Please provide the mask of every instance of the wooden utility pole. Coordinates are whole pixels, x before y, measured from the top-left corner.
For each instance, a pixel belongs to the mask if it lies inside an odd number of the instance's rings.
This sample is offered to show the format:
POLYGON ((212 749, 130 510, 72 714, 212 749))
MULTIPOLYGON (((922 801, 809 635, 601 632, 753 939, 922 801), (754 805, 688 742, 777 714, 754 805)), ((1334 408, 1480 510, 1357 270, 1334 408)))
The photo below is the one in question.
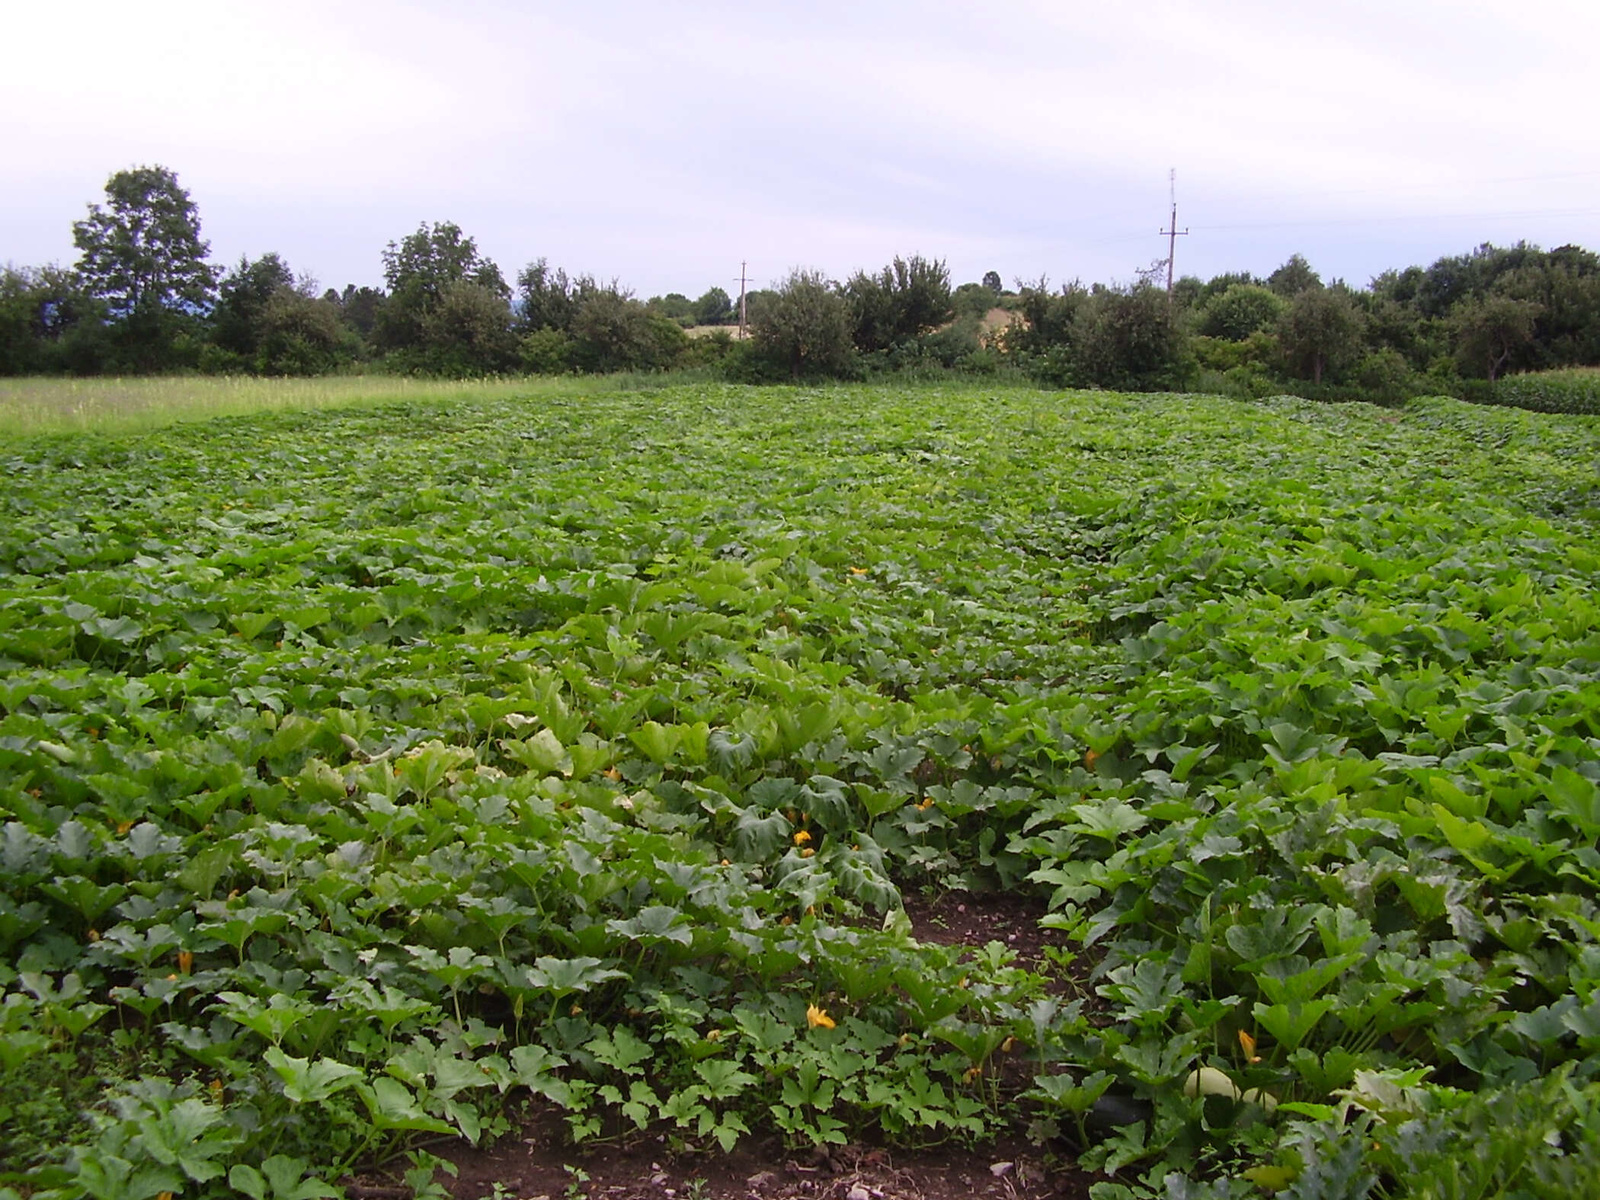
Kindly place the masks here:
POLYGON ((1167 295, 1169 310, 1173 300, 1174 278, 1175 246, 1177 236, 1188 235, 1189 231, 1187 227, 1179 232, 1176 226, 1177 208, 1175 194, 1175 167, 1169 171, 1169 188, 1171 199, 1171 210, 1168 228, 1160 231, 1161 235, 1169 237, 1169 252, 1167 260, 1167 295))
POLYGON ((739 279, 740 286, 739 305, 739 339, 743 341, 746 336, 747 317, 746 304, 747 262, 741 260, 741 275, 739 279))

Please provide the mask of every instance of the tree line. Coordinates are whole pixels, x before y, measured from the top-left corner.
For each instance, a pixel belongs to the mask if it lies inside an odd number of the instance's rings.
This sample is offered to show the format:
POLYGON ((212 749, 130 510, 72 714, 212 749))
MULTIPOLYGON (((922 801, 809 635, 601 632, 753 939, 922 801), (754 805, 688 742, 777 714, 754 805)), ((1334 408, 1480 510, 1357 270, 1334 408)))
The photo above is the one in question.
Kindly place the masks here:
POLYGON ((79 258, 74 268, 7 266, 0 275, 0 374, 189 372, 299 375, 372 368, 438 375, 638 371, 702 368, 736 380, 854 378, 878 372, 1020 374, 1054 386, 1097 386, 1127 390, 1207 390, 1250 396, 1291 389, 1307 395, 1393 399, 1425 392, 1474 393, 1508 372, 1600 364, 1600 256, 1580 247, 1493 246, 1380 275, 1363 289, 1323 279, 1297 254, 1263 279, 1244 272, 1178 280, 1170 294, 1156 283, 1160 263, 1128 285, 1019 281, 1008 290, 996 272, 953 288, 944 262, 911 255, 839 282, 803 268, 747 298, 750 338, 733 338, 734 300, 717 286, 695 299, 676 292, 642 301, 618 281, 568 273, 539 257, 516 274, 515 287, 453 222, 426 223, 382 250, 384 286, 322 290, 273 252, 222 269, 211 263, 194 203, 171 171, 157 165, 117 172, 72 231, 79 258))

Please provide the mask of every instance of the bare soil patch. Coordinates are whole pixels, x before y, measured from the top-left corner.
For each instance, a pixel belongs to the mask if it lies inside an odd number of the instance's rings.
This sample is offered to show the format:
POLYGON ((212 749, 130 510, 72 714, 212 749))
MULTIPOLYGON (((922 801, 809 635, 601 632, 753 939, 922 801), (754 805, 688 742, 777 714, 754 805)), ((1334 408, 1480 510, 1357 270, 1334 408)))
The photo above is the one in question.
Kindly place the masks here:
POLYGON ((1025 324, 1020 313, 1001 307, 997 306, 989 309, 980 322, 982 330, 987 333, 1004 328, 1014 322, 1025 324))
MULTIPOLYGON (((983 1147, 945 1145, 916 1149, 863 1145, 793 1150, 776 1138, 748 1138, 731 1152, 675 1151, 663 1136, 647 1133, 592 1148, 568 1145, 558 1113, 535 1111, 517 1132, 487 1147, 433 1147, 457 1165, 457 1178, 441 1178, 457 1200, 480 1200, 497 1195, 520 1200, 1081 1200, 1099 1176, 1076 1169, 1063 1147, 1035 1146, 1018 1129, 983 1147)), ((1090 996, 1085 979, 1091 964, 1076 961, 1064 970, 1046 953, 1049 946, 1063 944, 1055 931, 1039 929, 1039 906, 1013 894, 948 893, 934 898, 908 897, 906 903, 916 937, 925 941, 978 948, 998 940, 1016 953, 1016 964, 1048 975, 1053 992, 1090 996)), ((400 1194, 399 1179, 373 1174, 349 1188, 353 1200, 387 1200, 400 1194)))
POLYGON ((794 1151, 775 1139, 745 1141, 732 1152, 672 1153, 655 1137, 581 1152, 545 1142, 535 1131, 487 1151, 471 1151, 455 1156, 460 1175, 447 1183, 458 1200, 492 1197, 497 1183, 504 1196, 527 1200, 941 1200, 1080 1200, 1097 1177, 1052 1160, 1021 1137, 1008 1137, 980 1150, 944 1146, 917 1150, 893 1150, 870 1145, 794 1151))

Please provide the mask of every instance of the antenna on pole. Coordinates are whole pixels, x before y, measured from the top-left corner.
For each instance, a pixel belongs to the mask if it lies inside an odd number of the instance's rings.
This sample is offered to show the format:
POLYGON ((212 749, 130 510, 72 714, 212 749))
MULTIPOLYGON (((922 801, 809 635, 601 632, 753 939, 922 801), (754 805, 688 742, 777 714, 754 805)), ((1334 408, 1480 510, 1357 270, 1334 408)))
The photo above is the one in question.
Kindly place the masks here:
POLYGON ((1174 284, 1174 270, 1176 237, 1190 234, 1188 227, 1178 231, 1176 224, 1177 210, 1175 191, 1175 167, 1169 170, 1169 190, 1171 202, 1171 208, 1168 228, 1158 231, 1169 238, 1169 253, 1167 259, 1167 297, 1169 309, 1172 303, 1174 284))

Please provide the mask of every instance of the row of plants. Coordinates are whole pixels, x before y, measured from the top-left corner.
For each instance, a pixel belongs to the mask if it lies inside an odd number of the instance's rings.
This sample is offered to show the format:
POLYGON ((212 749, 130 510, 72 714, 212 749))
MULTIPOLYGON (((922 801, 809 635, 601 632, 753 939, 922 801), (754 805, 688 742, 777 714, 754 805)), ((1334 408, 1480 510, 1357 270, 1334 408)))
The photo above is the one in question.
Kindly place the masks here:
POLYGON ((1529 373, 1509 376, 1497 382, 1492 391, 1492 403, 1539 412, 1590 415, 1600 415, 1600 369, 1571 369, 1529 373))
POLYGON ((1545 1195, 1594 1167, 1600 917, 1600 712, 1594 431, 1583 422, 1433 399, 1394 413, 1363 406, 937 388, 765 390, 725 386, 234 419, 132 436, 35 438, 8 453, 0 535, 0 1022, 0 1185, 47 1196, 324 1195, 355 1165, 410 1153, 421 1184, 438 1137, 495 1138, 533 1106, 557 1110, 576 1142, 657 1131, 684 1148, 724 1148, 755 1132, 803 1145, 882 1136, 901 1144, 981 1139, 1014 1124, 1106 1176, 1100 1195, 1411 1192, 1506 1178, 1545 1195), (953 950, 912 937, 903 890, 997 888, 1028 894, 1067 947, 1026 969, 999 943, 953 950), (1446 1151, 1481 1129, 1477 1159, 1446 1151))

